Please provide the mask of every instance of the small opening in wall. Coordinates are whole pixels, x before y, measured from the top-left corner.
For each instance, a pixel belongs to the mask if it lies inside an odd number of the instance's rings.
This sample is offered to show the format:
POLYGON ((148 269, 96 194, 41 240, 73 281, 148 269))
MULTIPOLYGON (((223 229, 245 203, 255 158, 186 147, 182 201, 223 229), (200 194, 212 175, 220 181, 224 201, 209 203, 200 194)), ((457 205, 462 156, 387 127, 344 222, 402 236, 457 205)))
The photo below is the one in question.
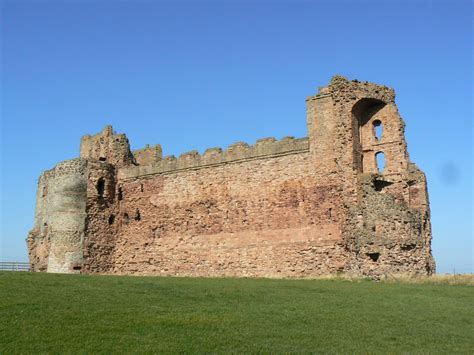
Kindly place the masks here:
POLYGON ((108 224, 111 225, 114 223, 115 219, 115 214, 114 216, 113 214, 109 216, 108 220, 108 224))
POLYGON ((379 120, 374 120, 373 123, 374 135, 376 140, 379 141, 381 140, 383 132, 382 122, 379 120))
POLYGON ((393 184, 393 183, 388 181, 382 180, 374 180, 374 189, 379 192, 383 190, 384 188, 393 184))
POLYGON ((416 248, 416 245, 414 244, 407 244, 409 245, 405 245, 401 246, 401 250, 404 251, 408 251, 412 250, 416 248))
POLYGON ((106 161, 106 157, 99 157, 99 160, 102 161, 106 161))
POLYGON ((373 262, 377 262, 379 258, 380 254, 381 253, 367 253, 367 257, 368 255, 373 262))
POLYGON ((382 152, 377 152, 375 156, 376 160, 377 170, 377 172, 381 173, 384 171, 385 167, 385 160, 384 153, 382 152))
POLYGON ((100 198, 104 197, 105 187, 105 179, 101 177, 98 181, 97 184, 97 191, 100 198))
POLYGON ((73 269, 74 270, 79 271, 83 268, 80 266, 73 266, 72 270, 73 269))
POLYGON ((143 192, 144 190, 143 184, 140 184, 140 191, 143 192))
POLYGON ((135 215, 134 219, 137 221, 140 221, 141 219, 141 217, 139 209, 136 209, 135 215))
POLYGON ((119 187, 118 190, 118 200, 122 200, 123 198, 123 194, 122 187, 119 187))
POLYGON ((126 224, 130 223, 129 222, 129 215, 126 213, 124 213, 123 216, 123 222, 126 224))

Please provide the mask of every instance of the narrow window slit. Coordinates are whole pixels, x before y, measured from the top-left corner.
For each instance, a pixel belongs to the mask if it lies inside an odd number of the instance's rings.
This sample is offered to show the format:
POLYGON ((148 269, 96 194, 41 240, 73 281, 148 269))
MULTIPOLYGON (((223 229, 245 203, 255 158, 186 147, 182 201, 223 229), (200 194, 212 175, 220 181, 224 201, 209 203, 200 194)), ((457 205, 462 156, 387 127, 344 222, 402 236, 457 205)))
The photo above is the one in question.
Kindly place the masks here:
POLYGON ((378 141, 380 141, 382 137, 383 131, 382 123, 380 120, 377 120, 373 121, 373 126, 375 139, 378 141))
POLYGON ((104 197, 105 187, 105 179, 101 177, 98 181, 97 184, 97 191, 100 198, 102 198, 104 197))
POLYGON ((384 153, 382 152, 377 152, 375 156, 376 160, 376 162, 377 172, 381 173, 384 171, 385 167, 385 160, 384 153))

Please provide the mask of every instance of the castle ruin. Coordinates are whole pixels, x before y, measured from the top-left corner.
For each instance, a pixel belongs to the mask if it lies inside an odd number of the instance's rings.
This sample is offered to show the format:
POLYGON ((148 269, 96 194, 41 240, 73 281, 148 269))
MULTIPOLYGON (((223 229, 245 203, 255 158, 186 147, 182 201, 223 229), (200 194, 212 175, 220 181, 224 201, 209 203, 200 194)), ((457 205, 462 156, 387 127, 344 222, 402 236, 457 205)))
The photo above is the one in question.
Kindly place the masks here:
POLYGON ((62 162, 41 175, 38 183, 35 223, 27 238, 31 270, 64 273, 103 273, 188 276, 311 277, 341 273, 378 277, 385 274, 430 275, 435 269, 431 248, 430 213, 425 175, 409 159, 404 133, 405 125, 397 110, 394 90, 387 87, 336 76, 328 86, 306 100, 308 138, 259 139, 253 146, 238 142, 225 149, 210 148, 201 155, 195 150, 179 156, 163 156, 160 144, 132 152, 125 134, 116 134, 109 125, 99 135, 82 137, 79 158, 62 162), (377 160, 384 155, 384 166, 377 160))

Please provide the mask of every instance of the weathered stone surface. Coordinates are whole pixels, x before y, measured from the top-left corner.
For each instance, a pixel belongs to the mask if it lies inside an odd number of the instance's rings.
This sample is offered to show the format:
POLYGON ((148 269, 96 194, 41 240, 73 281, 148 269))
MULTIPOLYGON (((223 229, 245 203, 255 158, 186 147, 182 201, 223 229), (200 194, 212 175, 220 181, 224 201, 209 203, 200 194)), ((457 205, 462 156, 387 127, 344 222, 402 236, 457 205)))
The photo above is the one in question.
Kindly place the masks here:
POLYGON ((202 156, 196 151, 184 153, 178 158, 171 156, 163 157, 160 145, 131 152, 125 134, 116 135, 109 126, 96 136, 83 136, 81 143, 81 158, 61 163, 41 176, 38 187, 35 225, 27 240, 32 267, 35 271, 212 276, 311 277, 342 272, 375 277, 385 274, 431 274, 435 268, 431 250, 431 232, 429 207, 425 175, 409 160, 404 134, 404 124, 397 110, 392 89, 366 82, 350 81, 342 77, 334 77, 329 85, 307 100, 308 138, 259 139, 253 147, 239 141, 226 149, 210 148, 202 156), (378 153, 385 154, 385 169, 380 172, 375 158, 378 153), (375 128, 383 127, 382 136, 376 137, 375 128))

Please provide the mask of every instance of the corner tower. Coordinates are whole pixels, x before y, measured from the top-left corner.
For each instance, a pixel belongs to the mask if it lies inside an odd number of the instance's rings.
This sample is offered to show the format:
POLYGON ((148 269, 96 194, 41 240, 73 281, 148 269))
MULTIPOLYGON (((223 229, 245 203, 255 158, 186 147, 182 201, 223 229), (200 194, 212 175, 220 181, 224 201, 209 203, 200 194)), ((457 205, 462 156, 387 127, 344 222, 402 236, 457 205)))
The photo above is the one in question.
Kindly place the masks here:
POLYGON ((116 198, 116 171, 118 167, 134 164, 135 160, 130 150, 128 140, 125 134, 115 134, 111 126, 107 126, 98 134, 93 136, 87 135, 82 137, 80 147, 80 158, 64 161, 42 174, 38 183, 35 223, 27 238, 28 252, 32 270, 62 273, 73 273, 97 271, 107 271, 114 245, 116 198))
POLYGON ((404 132, 405 124, 396 107, 394 90, 385 86, 354 80, 350 81, 340 76, 335 76, 327 87, 321 88, 318 94, 307 99, 308 134, 315 167, 322 180, 329 179, 339 183, 343 193, 345 218, 341 228, 343 232, 345 247, 348 252, 347 270, 365 274, 398 273, 433 273, 435 267, 431 252, 431 233, 429 205, 425 175, 409 159, 404 132))

